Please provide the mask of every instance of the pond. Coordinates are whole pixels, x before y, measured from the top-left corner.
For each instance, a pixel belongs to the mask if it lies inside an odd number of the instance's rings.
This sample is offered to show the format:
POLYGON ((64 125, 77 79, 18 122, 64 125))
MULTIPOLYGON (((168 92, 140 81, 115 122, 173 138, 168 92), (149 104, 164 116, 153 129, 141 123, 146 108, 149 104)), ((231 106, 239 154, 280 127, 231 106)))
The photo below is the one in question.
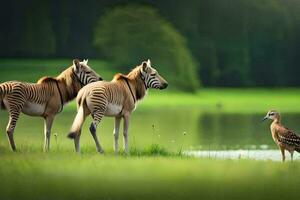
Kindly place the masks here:
MULTIPOLYGON (((242 159, 263 160, 282 161, 282 157, 280 151, 278 150, 266 150, 268 149, 262 150, 245 150, 239 149, 241 150, 193 150, 185 151, 184 154, 187 155, 200 158, 219 159, 230 159, 235 160, 242 159)), ((296 160, 300 160, 300 156, 296 153, 295 152, 293 159, 296 160)), ((286 152, 286 160, 291 160, 290 154, 286 152)))
MULTIPOLYGON (((179 151, 181 148, 185 150, 221 150, 225 151, 230 150, 256 150, 277 149, 271 137, 269 126, 271 122, 266 120, 263 124, 260 120, 264 117, 265 113, 254 113, 250 114, 238 113, 204 112, 200 108, 194 107, 161 107, 145 108, 141 106, 133 113, 130 128, 130 143, 131 147, 143 148, 156 142, 169 150, 175 151, 179 151)), ((15 133, 15 139, 17 144, 29 145, 32 143, 39 144, 42 148, 43 138, 43 119, 21 115, 15 133)), ((73 143, 66 138, 69 129, 77 111, 71 109, 67 109, 57 116, 54 124, 52 133, 58 133, 58 142, 62 145, 73 148, 73 143)), ((98 128, 98 134, 105 149, 112 149, 113 143, 113 118, 105 118, 98 128)), ((282 118, 283 123, 294 130, 300 132, 300 113, 293 114, 283 113, 282 118)), ((0 129, 1 127, 0 143, 3 148, 8 148, 8 143, 6 138, 5 129, 7 121, 7 113, 3 111, 0 114, 0 129)), ((83 129, 82 142, 82 147, 95 145, 89 133, 88 129, 91 119, 87 119, 83 129)), ((51 144, 55 149, 55 144, 51 144)))

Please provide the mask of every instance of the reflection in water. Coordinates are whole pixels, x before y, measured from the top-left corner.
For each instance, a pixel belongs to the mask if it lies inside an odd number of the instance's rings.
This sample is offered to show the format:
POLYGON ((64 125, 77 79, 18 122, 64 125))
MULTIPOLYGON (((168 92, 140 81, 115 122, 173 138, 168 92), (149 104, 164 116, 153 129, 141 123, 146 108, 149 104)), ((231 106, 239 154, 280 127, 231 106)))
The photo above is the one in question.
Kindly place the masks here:
MULTIPOLYGON (((199 116, 198 131, 199 140, 201 145, 203 145, 199 147, 206 149, 228 149, 226 148, 235 149, 254 149, 258 148, 261 149, 266 147, 267 144, 271 148, 277 148, 273 141, 271 137, 270 128, 271 121, 263 123, 260 121, 263 115, 264 114, 242 114, 208 113, 204 113, 199 116)), ((284 123, 289 127, 293 128, 297 132, 298 129, 300 133, 300 124, 298 123, 300 120, 300 114, 284 114, 284 123)))
MULTIPOLYGON (((229 150, 225 151, 185 151, 184 154, 191 156, 202 158, 219 159, 245 159, 262 160, 266 160, 281 161, 281 154, 279 150, 229 150)), ((294 159, 295 160, 300 160, 300 158, 299 154, 295 154, 294 159)), ((289 156, 287 156, 286 161, 287 161, 291 160, 289 156)))

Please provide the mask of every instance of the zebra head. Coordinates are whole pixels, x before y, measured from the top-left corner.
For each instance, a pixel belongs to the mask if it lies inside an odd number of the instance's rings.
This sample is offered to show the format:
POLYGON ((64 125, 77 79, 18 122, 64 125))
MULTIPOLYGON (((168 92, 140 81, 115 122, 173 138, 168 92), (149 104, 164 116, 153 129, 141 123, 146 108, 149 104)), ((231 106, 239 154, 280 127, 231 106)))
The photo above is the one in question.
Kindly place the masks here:
POLYGON ((81 63, 78 59, 74 59, 73 62, 73 71, 78 80, 82 85, 86 85, 90 83, 103 80, 101 76, 96 73, 93 69, 88 66, 88 60, 83 60, 81 63))
POLYGON ((141 71, 141 76, 146 88, 164 89, 167 88, 168 84, 166 80, 161 76, 159 74, 155 68, 151 67, 151 62, 148 58, 148 61, 144 61, 142 64, 141 71))

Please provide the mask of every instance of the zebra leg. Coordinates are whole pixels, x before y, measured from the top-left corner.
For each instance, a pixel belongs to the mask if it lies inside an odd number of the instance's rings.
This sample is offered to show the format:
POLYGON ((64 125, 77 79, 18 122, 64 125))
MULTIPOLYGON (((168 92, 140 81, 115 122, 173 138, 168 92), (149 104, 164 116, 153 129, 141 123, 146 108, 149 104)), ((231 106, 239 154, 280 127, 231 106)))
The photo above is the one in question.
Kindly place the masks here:
POLYGON ((128 132, 129 126, 130 115, 124 115, 124 128, 123 126, 124 130, 123 132, 124 140, 124 150, 127 155, 129 152, 128 136, 128 132))
POLYGON ((80 153, 80 143, 81 129, 78 131, 78 133, 74 139, 74 143, 76 152, 79 153, 80 153))
POLYGON ((10 144, 12 150, 15 151, 16 151, 16 146, 14 140, 14 130, 16 126, 17 121, 20 115, 20 113, 24 105, 25 101, 25 99, 22 88, 19 86, 15 86, 15 90, 13 94, 10 94, 6 96, 6 100, 4 103, 9 113, 9 121, 6 130, 10 144))
POLYGON ((50 142, 51 130, 54 118, 54 116, 47 116, 46 118, 45 116, 44 123, 44 152, 45 152, 49 151, 50 147, 50 142))
POLYGON ((119 148, 119 143, 118 145, 119 135, 119 131, 121 119, 121 117, 115 117, 114 132, 113 131, 114 137, 114 151, 117 155, 119 148))
POLYGON ((14 140, 14 130, 18 119, 20 114, 20 111, 10 111, 9 121, 7 126, 6 130, 10 144, 12 150, 15 151, 16 151, 16 146, 14 140))
POLYGON ((104 112, 97 110, 97 111, 93 113, 93 116, 92 114, 94 120, 93 121, 90 126, 90 131, 92 135, 96 145, 97 151, 102 154, 103 152, 104 154, 104 151, 100 144, 99 140, 98 139, 96 131, 97 127, 101 120, 104 114, 104 112))

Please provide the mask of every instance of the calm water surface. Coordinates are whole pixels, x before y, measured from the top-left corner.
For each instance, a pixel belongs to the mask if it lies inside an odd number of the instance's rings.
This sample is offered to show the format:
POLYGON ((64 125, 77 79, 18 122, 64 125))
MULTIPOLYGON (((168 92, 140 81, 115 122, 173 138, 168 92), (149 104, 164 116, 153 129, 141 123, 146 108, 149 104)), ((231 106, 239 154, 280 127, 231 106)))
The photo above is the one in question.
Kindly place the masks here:
MULTIPOLYGON (((265 113, 249 114, 243 114, 239 113, 231 114, 219 112, 207 113, 202 111, 194 107, 178 108, 145 108, 141 107, 133 114, 130 129, 130 146, 141 148, 156 143, 160 144, 168 149, 175 150, 182 148, 186 150, 226 150, 255 150, 276 149, 269 130, 270 121, 260 122, 265 113)), ((39 118, 22 115, 16 128, 15 137, 17 144, 25 145, 35 143, 42 146, 43 140, 43 119, 39 118)), ((66 138, 68 131, 75 116, 75 111, 67 110, 60 114, 55 121, 52 133, 58 133, 58 142, 62 145, 73 147, 73 143, 66 138)), ((98 129, 98 134, 105 149, 112 149, 113 141, 113 118, 104 118, 98 129)), ((295 114, 283 113, 282 118, 283 123, 294 130, 300 132, 300 113, 295 114)), ((1 148, 8 148, 5 130, 7 119, 7 113, 1 110, 0 117, 0 128, 1 132, 0 139, 1 148)), ((93 140, 88 131, 88 127, 91 121, 91 118, 87 119, 83 129, 82 146, 94 146, 93 140)), ((54 149, 55 144, 51 143, 54 149)))

